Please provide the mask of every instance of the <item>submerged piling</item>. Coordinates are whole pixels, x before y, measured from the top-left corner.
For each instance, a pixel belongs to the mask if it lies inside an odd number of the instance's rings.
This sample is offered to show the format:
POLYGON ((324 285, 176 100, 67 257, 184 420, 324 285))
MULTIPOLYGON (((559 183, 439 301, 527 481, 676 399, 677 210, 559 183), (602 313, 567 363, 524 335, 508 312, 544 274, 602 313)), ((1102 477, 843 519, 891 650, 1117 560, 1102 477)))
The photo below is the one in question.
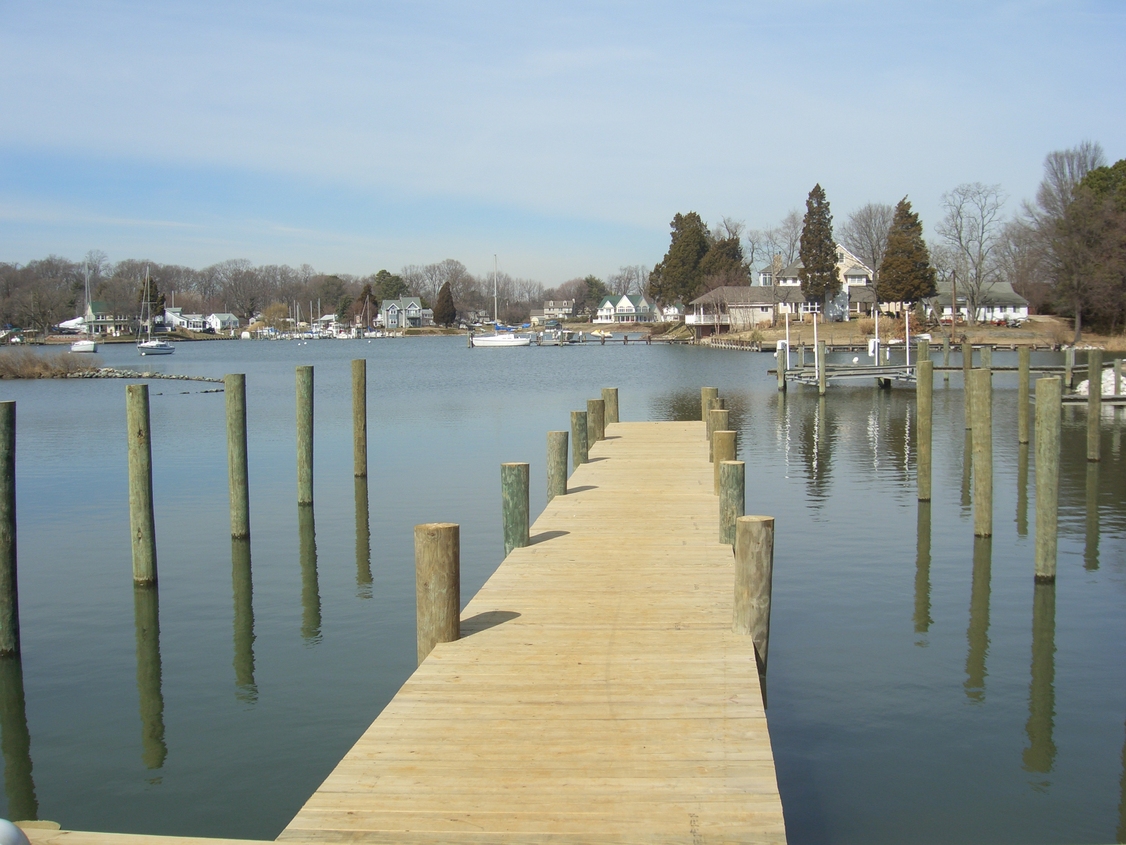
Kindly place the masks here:
POLYGON ((614 424, 619 422, 619 409, 618 388, 602 388, 602 397, 605 407, 605 424, 614 424))
POLYGON ((978 369, 971 372, 971 381, 973 385, 973 481, 974 535, 980 537, 991 537, 993 532, 992 480, 992 393, 991 370, 978 369))
POLYGON ((313 438, 314 418, 313 395, 313 366, 306 365, 296 367, 297 445, 298 500, 298 505, 311 505, 313 501, 313 438))
POLYGON ((719 478, 720 482, 719 497, 719 542, 729 545, 734 545, 735 539, 736 520, 745 514, 745 463, 737 460, 727 460, 719 463, 719 478))
POLYGON ((576 470, 582 464, 588 462, 588 427, 586 411, 571 411, 571 420, 572 460, 572 470, 576 470))
POLYGON ((567 494, 567 479, 568 431, 548 431, 547 436, 547 501, 549 502, 557 496, 567 494))
POLYGON ((147 383, 127 385, 128 481, 132 548, 133 576, 135 584, 155 584, 157 580, 157 569, 152 480, 151 434, 147 383))
POLYGON ((734 554, 735 568, 733 624, 734 633, 751 635, 759 673, 766 674, 769 638, 775 518, 770 516, 753 515, 736 518, 734 554))
POLYGON ((352 363, 353 446, 354 458, 354 476, 358 478, 366 478, 368 473, 367 434, 367 396, 366 359, 354 359, 352 363))
POLYGON ((246 405, 245 374, 229 374, 224 376, 224 387, 226 410, 229 487, 231 533, 232 539, 245 539, 250 537, 246 405))
POLYGON ((18 657, 20 653, 20 640, 17 579, 17 540, 15 470, 16 424, 16 403, 12 401, 0 402, 0 657, 18 657))
POLYGON ((460 526, 454 523, 428 523, 414 526, 416 580, 417 660, 420 665, 438 643, 457 641, 460 631, 460 526))
MULTIPOLYGON (((919 501, 931 501, 932 463, 933 374, 933 363, 928 356, 921 357, 917 365, 916 382, 916 406, 918 451, 917 466, 917 496, 919 501)), ((920 343, 920 352, 924 351, 920 343)))
POLYGON ((1037 379, 1035 388, 1036 404, 1035 483, 1036 487, 1034 564, 1035 580, 1040 583, 1055 582, 1058 533, 1058 505, 1062 386, 1059 377, 1037 379))
POLYGON ((504 552, 505 557, 515 548, 527 547, 529 540, 529 463, 512 462, 501 464, 502 502, 504 552))

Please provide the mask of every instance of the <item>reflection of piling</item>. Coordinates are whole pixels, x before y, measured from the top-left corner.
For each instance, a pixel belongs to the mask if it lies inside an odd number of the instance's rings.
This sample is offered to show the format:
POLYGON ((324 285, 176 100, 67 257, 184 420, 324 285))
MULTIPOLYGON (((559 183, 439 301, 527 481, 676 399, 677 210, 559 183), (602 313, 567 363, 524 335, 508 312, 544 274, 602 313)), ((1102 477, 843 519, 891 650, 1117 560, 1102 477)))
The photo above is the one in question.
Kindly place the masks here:
POLYGON ((1126 742, 1124 742, 1121 757, 1122 769, 1122 773, 1120 781, 1120 791, 1119 818, 1116 841, 1120 843, 1126 842, 1126 742))
POLYGON ((602 388, 601 394, 605 407, 605 423, 610 424, 619 423, 619 414, 618 388, 602 388))
POLYGON ((368 479, 364 478, 355 478, 356 561, 357 572, 356 577, 357 597, 365 599, 371 599, 373 579, 371 568, 370 524, 368 479))
POLYGON ((1102 352, 1098 349, 1088 350, 1088 406, 1087 429, 1087 461, 1096 462, 1100 460, 1100 430, 1102 379, 1102 352))
POLYGON ((972 439, 972 430, 967 426, 964 437, 963 461, 960 497, 960 505, 964 508, 971 506, 971 495, 970 495, 972 475, 972 452, 973 448, 972 439))
MULTIPOLYGON (((920 358, 917 368, 916 392, 917 439, 918 447, 917 470, 917 495, 919 501, 931 501, 933 390, 933 363, 928 356, 920 358)), ((923 343, 920 343, 920 355, 924 350, 923 343)))
POLYGON ((734 552, 735 570, 733 632, 751 636, 760 675, 766 672, 769 639, 775 520, 773 516, 740 516, 736 521, 734 552))
POLYGON ((919 501, 917 508, 917 548, 913 622, 915 632, 921 634, 927 633, 932 620, 930 614, 931 607, 930 592, 931 540, 931 505, 929 501, 919 501))
POLYGON ((16 422, 16 407, 14 401, 0 402, 0 658, 18 656, 20 652, 17 571, 17 540, 15 472, 16 422))
POLYGON ((1096 571, 1099 566, 1099 542, 1100 536, 1099 513, 1099 463, 1088 463, 1086 477, 1084 566, 1087 571, 1096 571))
POLYGON ((603 399, 592 399, 587 401, 588 444, 588 448, 601 440, 605 439, 605 405, 603 399))
POLYGON ((1029 447, 1028 443, 1022 443, 1018 445, 1016 523, 1018 536, 1026 538, 1028 531, 1028 489, 1029 447))
POLYGON ((0 742, 4 763, 4 779, 7 802, 7 814, 14 820, 35 820, 38 816, 38 805, 32 773, 32 762, 30 752, 30 736, 27 722, 22 667, 19 656, 0 657, 0 742))
POLYGON ((1018 443, 1023 444, 1029 443, 1030 437, 1030 365, 1031 351, 1030 347, 1023 346, 1018 349, 1018 443))
POLYGON ((988 632, 989 628, 991 565, 991 537, 974 537, 973 567, 969 624, 967 632, 968 649, 964 687, 967 696, 971 701, 980 702, 984 700, 986 671, 986 660, 989 643, 988 632))
POLYGON ((567 467, 568 445, 568 431, 548 431, 547 436, 547 501, 549 502, 557 496, 567 494, 567 467))
POLYGON ((159 637, 159 601, 157 587, 151 584, 134 584, 134 599, 137 663, 137 679, 142 727, 142 759, 147 769, 160 769, 168 755, 164 737, 162 677, 159 637))
POLYGON ((729 430, 729 417, 730 413, 727 409, 719 408, 714 408, 709 411, 707 427, 709 442, 709 461, 714 461, 714 432, 729 430))
POLYGON ((253 592, 250 542, 246 539, 232 539, 232 570, 234 617, 233 627, 234 637, 234 657, 233 662, 236 684, 236 698, 251 704, 257 700, 257 690, 254 676, 255 666, 253 646, 255 638, 254 631, 253 592))
POLYGON ((973 483, 974 529, 975 536, 987 537, 993 534, 992 477, 992 395, 991 370, 977 369, 971 372, 971 382, 973 386, 973 483))
POLYGON ((129 497, 132 544, 133 575, 135 583, 155 584, 157 580, 156 544, 153 505, 151 439, 148 394, 148 386, 144 384, 127 385, 127 410, 129 497))
POLYGON ((588 427, 586 411, 571 411, 572 466, 575 471, 581 464, 588 462, 588 427))
POLYGON ((1053 740, 1054 717, 1055 585, 1050 583, 1036 583, 1034 587, 1032 638, 1031 678, 1029 690, 1029 717, 1025 727, 1030 745, 1022 753, 1022 765, 1027 772, 1047 773, 1052 770, 1056 753, 1056 747, 1053 740))
POLYGON ((728 460, 719 463, 720 488, 719 493, 719 542, 732 546, 735 541, 736 520, 745 514, 745 465, 743 461, 728 460))
POLYGON ((1035 434, 1035 533, 1034 570, 1036 582, 1052 583, 1056 577, 1058 505, 1062 385, 1057 377, 1037 379, 1035 390, 1036 401, 1035 434))
POLYGON ((232 538, 244 539, 250 536, 246 405, 245 374, 229 374, 224 376, 224 388, 226 407, 227 441, 231 534, 232 538))
POLYGON ((313 446, 314 424, 313 366, 298 366, 296 370, 297 463, 298 483, 298 505, 313 505, 313 446))
POLYGON ((322 620, 315 530, 315 516, 313 507, 298 507, 299 546, 299 560, 301 572, 302 614, 301 637, 311 645, 320 641, 322 620))
POLYGON ((354 456, 354 477, 366 478, 368 473, 367 434, 367 396, 366 359, 354 359, 352 363, 353 448, 354 456))
POLYGON ((414 526, 416 580, 417 658, 420 665, 436 644, 455 641, 459 638, 460 592, 460 529, 457 523, 429 523, 414 526))
POLYGON ((701 415, 700 419, 705 422, 707 421, 707 413, 711 408, 711 401, 718 397, 718 387, 701 387, 701 415))
POLYGON ((516 462, 501 464, 503 533, 505 557, 514 549, 527 546, 529 542, 530 515, 529 510, 529 464, 516 462))
POLYGON ((713 470, 713 489, 714 495, 720 495, 720 468, 723 461, 736 461, 736 432, 729 430, 724 431, 714 431, 712 439, 714 455, 713 470))

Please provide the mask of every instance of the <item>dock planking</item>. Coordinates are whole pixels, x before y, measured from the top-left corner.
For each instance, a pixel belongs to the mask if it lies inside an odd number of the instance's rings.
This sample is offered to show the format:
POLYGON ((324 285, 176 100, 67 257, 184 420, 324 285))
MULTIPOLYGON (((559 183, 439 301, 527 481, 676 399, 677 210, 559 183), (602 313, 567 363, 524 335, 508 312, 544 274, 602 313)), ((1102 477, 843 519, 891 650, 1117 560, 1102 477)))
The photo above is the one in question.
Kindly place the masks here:
POLYGON ((785 828, 751 640, 732 633, 733 569, 731 548, 718 543, 718 507, 702 422, 613 423, 569 481, 570 493, 554 498, 531 528, 531 545, 514 550, 462 612, 461 640, 437 646, 278 838, 296 842, 785 842, 785 828))

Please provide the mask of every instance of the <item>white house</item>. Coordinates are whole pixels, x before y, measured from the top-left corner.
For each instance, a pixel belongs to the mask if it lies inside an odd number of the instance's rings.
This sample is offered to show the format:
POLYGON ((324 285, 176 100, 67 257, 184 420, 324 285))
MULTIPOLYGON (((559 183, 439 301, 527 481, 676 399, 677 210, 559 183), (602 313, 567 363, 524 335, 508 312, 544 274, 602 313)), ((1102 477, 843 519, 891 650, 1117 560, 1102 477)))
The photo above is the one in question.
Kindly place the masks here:
MULTIPOLYGON (((874 293, 865 293, 872 290, 874 273, 863 261, 841 244, 836 244, 837 268, 842 284, 842 292, 834 302, 842 312, 847 308, 847 314, 870 313, 875 303, 874 293)), ((758 287, 800 287, 799 271, 804 267, 803 263, 799 259, 776 271, 770 266, 759 273, 758 287)), ((801 303, 794 303, 797 313, 820 313, 821 302, 806 302, 803 296, 801 303)), ((829 317, 835 316, 831 311, 829 317)))
POLYGON ((237 330, 240 325, 239 319, 234 314, 223 312, 221 313, 214 313, 208 316, 205 321, 206 326, 217 333, 229 332, 237 330))
MULTIPOLYGON (((1004 322, 1023 321, 1028 318, 1028 301, 1014 290, 1008 281, 997 281, 990 284, 976 297, 976 322, 1004 322)), ((952 298, 952 285, 947 281, 939 281, 936 286, 936 295, 925 302, 926 308, 931 315, 937 315, 942 322, 950 323, 953 319, 955 305, 952 298)), ((956 292, 957 296, 957 314, 959 320, 967 320, 969 313, 966 291, 959 287, 956 292)))
POLYGON ((202 332, 206 326, 206 322, 202 314, 183 314, 181 307, 166 307, 164 314, 164 322, 174 330, 181 328, 197 332, 202 332))
POLYGON ((655 303, 642 293, 632 295, 613 295, 604 297, 598 308, 593 323, 650 323, 655 321, 660 313, 655 303))

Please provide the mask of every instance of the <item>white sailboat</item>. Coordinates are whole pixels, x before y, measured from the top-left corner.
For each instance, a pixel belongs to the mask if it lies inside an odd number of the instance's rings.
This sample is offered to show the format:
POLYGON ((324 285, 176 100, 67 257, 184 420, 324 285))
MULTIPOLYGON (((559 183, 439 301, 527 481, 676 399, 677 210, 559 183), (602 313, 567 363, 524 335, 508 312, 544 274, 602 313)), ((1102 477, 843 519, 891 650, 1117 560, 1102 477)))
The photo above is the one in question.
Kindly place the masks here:
POLYGON ((494 257, 494 334, 479 336, 470 334, 470 346, 487 348, 504 347, 516 347, 529 346, 531 342, 530 336, 520 336, 512 332, 500 333, 496 328, 499 324, 499 319, 497 289, 497 278, 498 274, 496 254, 494 257))
POLYGON ((85 315, 93 313, 90 304, 90 293, 88 263, 84 263, 85 299, 85 306, 83 332, 87 337, 72 343, 69 350, 73 353, 95 353, 97 350, 97 343, 93 336, 91 326, 85 322, 85 315))
POLYGON ((142 356, 171 354, 175 351, 173 345, 161 339, 152 339, 152 328, 153 316, 151 312, 151 304, 149 300, 149 278, 147 266, 141 311, 141 321, 146 323, 147 340, 137 342, 137 350, 142 356))

